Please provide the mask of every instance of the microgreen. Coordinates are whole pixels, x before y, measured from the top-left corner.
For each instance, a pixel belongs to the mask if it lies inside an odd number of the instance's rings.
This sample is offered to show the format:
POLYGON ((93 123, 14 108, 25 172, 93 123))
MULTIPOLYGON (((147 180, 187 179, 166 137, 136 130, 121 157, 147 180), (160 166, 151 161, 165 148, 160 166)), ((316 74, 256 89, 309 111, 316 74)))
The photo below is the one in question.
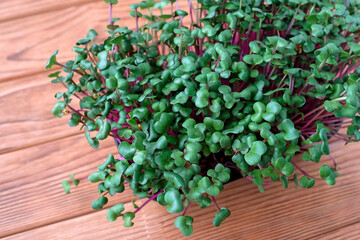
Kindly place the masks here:
MULTIPOLYGON (((92 204, 93 209, 101 209, 107 204, 108 198, 130 188, 135 196, 148 199, 141 205, 132 204, 135 210, 125 212, 124 203, 118 203, 107 210, 108 221, 114 221, 121 217, 125 227, 134 226, 132 221, 143 207, 153 200, 166 207, 169 213, 183 213, 175 219, 175 225, 186 237, 192 234, 194 220, 187 211, 191 203, 196 203, 202 208, 213 206, 218 210, 212 222, 218 228, 230 215, 230 210, 225 207, 220 208, 215 199, 223 190, 226 183, 238 175, 250 180, 263 192, 267 183, 280 182, 287 189, 293 181, 293 187, 311 188, 318 178, 330 185, 336 184, 336 163, 330 152, 328 140, 333 137, 346 143, 359 141, 360 73, 360 47, 359 43, 360 23, 360 1, 278 0, 189 0, 189 12, 177 8, 176 0, 147 0, 130 6, 129 13, 134 19, 134 30, 122 25, 112 17, 112 7, 118 0, 104 0, 109 6, 108 36, 102 43, 97 43, 97 34, 93 29, 72 48, 78 56, 65 63, 59 63, 56 58, 58 51, 54 52, 46 64, 46 70, 57 66, 63 69, 49 75, 53 83, 61 83, 66 90, 55 95, 58 100, 51 113, 60 118, 70 113, 69 124, 85 130, 85 137, 91 147, 98 148, 103 139, 114 138, 118 145, 119 159, 110 154, 88 178, 90 182, 97 183, 100 196, 92 204), (333 161, 333 166, 324 165, 319 168, 320 178, 312 176, 297 165, 293 158, 297 153, 305 161, 319 162, 322 155, 328 155, 333 161)), ((71 184, 78 185, 79 181, 72 176, 62 182, 65 192, 69 194, 71 184)))

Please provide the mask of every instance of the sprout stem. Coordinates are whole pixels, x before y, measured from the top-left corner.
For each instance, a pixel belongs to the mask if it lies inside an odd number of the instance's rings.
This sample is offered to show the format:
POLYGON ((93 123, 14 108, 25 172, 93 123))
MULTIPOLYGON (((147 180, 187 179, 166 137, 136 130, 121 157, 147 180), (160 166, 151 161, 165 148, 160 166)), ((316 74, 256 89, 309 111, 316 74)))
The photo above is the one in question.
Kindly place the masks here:
POLYGON ((154 199, 160 194, 165 191, 163 190, 160 191, 151 197, 138 208, 133 212, 135 214, 139 211, 146 205, 154 199))
POLYGON ((315 179, 314 177, 309 174, 304 170, 301 168, 296 164, 295 163, 294 161, 291 161, 292 164, 304 175, 310 178, 314 178, 315 179))
POLYGON ((212 201, 214 204, 214 205, 218 212, 220 212, 220 209, 218 205, 214 196, 211 196, 212 201))
POLYGON ((182 216, 186 216, 185 215, 190 206, 192 202, 189 202, 187 206, 184 211, 183 210, 182 216))
POLYGON ((327 155, 329 156, 333 163, 334 167, 335 171, 337 167, 337 165, 335 159, 331 154, 327 155))
POLYGON ((113 25, 112 18, 112 3, 109 3, 109 21, 108 19, 109 25, 113 25))
POLYGON ((64 65, 57 62, 55 64, 69 70, 79 74, 79 75, 83 76, 84 74, 75 69, 70 68, 64 65))
POLYGON ((290 31, 292 27, 295 22, 295 18, 300 8, 301 4, 299 4, 293 17, 284 35, 284 37, 287 36, 290 31))
POLYGON ((138 11, 139 10, 135 9, 135 13, 136 27, 136 32, 139 32, 138 19, 138 11))

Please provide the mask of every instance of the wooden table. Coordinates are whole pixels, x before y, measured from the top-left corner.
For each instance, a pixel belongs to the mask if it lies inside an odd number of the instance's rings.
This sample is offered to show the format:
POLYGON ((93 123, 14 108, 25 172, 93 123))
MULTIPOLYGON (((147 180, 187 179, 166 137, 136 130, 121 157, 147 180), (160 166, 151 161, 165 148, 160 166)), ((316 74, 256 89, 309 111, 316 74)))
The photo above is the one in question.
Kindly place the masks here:
MULTIPOLYGON (((74 56, 71 48, 77 40, 86 35, 88 29, 92 28, 101 33, 107 21, 107 6, 99 0, 68 0, 64 1, 44 0, 1 0, 0 5, 0 101, 1 118, 0 153, 0 236, 4 239, 150 239, 183 239, 172 223, 177 215, 167 213, 165 208, 153 202, 140 211, 134 221, 136 225, 132 228, 123 228, 121 221, 110 223, 106 221, 106 209, 99 211, 92 210, 90 206, 92 201, 97 198, 97 185, 84 181, 69 195, 64 195, 60 182, 74 172, 80 177, 86 176, 111 153, 116 153, 116 148, 111 140, 102 142, 99 150, 93 150, 88 145, 82 131, 67 126, 68 117, 59 120, 51 115, 51 110, 55 102, 54 94, 61 90, 60 86, 51 85, 44 68, 45 62, 50 54, 56 49, 60 50, 58 61, 64 62, 74 56)), ((342 142, 331 143, 332 154, 338 162, 340 175, 335 186, 328 186, 323 182, 318 181, 313 189, 296 189, 292 183, 285 191, 280 184, 267 185, 265 193, 259 193, 256 187, 246 179, 238 180, 227 185, 225 190, 217 199, 220 205, 228 207, 233 213, 219 229, 212 226, 212 219, 215 213, 215 208, 201 209, 193 205, 188 212, 195 217, 194 234, 190 239, 360 239, 360 186, 358 182, 360 178, 360 151, 359 144, 350 144, 344 147, 342 142)), ((122 18, 121 25, 134 25, 127 13, 128 5, 137 1, 128 0, 115 7, 114 15, 122 18)), ((298 161, 299 165, 318 177, 318 169, 321 164, 331 164, 329 157, 324 157, 319 165, 298 161)), ((127 207, 131 207, 132 193, 127 191, 120 197, 113 197, 107 207, 119 202, 125 202, 127 207)), ((186 1, 181 1, 179 6, 185 8, 186 1)))

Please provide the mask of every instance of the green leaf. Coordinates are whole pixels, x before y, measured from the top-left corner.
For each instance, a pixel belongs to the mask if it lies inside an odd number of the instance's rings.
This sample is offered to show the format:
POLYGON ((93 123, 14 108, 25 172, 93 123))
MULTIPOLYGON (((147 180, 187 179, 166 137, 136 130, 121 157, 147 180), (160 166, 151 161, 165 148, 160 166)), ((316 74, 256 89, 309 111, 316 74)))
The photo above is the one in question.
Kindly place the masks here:
POLYGON ((103 51, 99 53, 98 52, 97 58, 98 56, 99 62, 97 64, 97 68, 101 70, 105 69, 108 65, 107 57, 109 52, 108 50, 105 50, 103 51))
POLYGON ((322 37, 324 34, 323 26, 318 24, 313 24, 312 26, 311 24, 312 35, 316 37, 322 37))
POLYGON ((252 52, 257 54, 258 53, 259 53, 261 49, 260 48, 258 44, 258 41, 253 41, 249 43, 249 46, 252 52))
POLYGON ((262 120, 262 114, 265 113, 265 108, 266 108, 264 104, 261 102, 256 102, 255 104, 254 102, 253 108, 255 113, 251 116, 251 120, 256 123, 260 123, 262 120))
POLYGON ((98 170, 101 171, 102 171, 106 170, 108 165, 115 162, 114 156, 111 154, 109 154, 108 157, 104 163, 99 166, 98 165, 98 170))
POLYGON ((106 197, 100 196, 99 198, 93 201, 91 206, 92 206, 93 209, 97 210, 102 209, 103 206, 107 204, 108 200, 108 198, 106 197))
POLYGON ((167 207, 167 211, 170 213, 178 213, 182 211, 183 211, 183 204, 180 198, 180 195, 178 191, 172 190, 168 190, 165 194, 164 199, 168 206, 167 207))
POLYGON ((55 116, 59 117, 60 119, 63 115, 63 111, 66 107, 66 105, 64 101, 58 101, 55 105, 52 110, 52 114, 55 116))
POLYGON ((360 54, 360 44, 352 42, 348 42, 348 44, 352 52, 358 55, 360 54))
POLYGON ((209 37, 213 37, 215 34, 216 36, 217 30, 210 25, 206 25, 200 30, 209 37))
POLYGON ((244 61, 245 62, 252 66, 259 65, 263 62, 263 58, 261 56, 253 54, 254 55, 245 55, 243 59, 244 61))
POLYGON ((207 106, 208 106, 209 102, 209 93, 207 89, 205 88, 201 88, 196 92, 195 105, 199 108, 203 108, 207 106))
POLYGON ((294 128, 294 123, 289 119, 284 119, 281 124, 282 128, 285 132, 286 133, 284 137, 285 140, 290 141, 296 139, 298 139, 300 135, 301 131, 294 128))
POLYGON ((284 165, 284 166, 281 171, 284 175, 288 176, 292 174, 294 170, 294 167, 292 163, 288 162, 284 165))
POLYGON ((122 218, 124 221, 124 222, 123 226, 126 227, 131 227, 135 224, 134 223, 130 221, 135 218, 135 213, 131 212, 127 212, 123 214, 122 218))
POLYGON ((217 227, 219 227, 224 220, 228 217, 229 217, 231 213, 227 208, 223 207, 222 207, 220 211, 216 213, 214 218, 213 221, 213 225, 217 227))
POLYGON ((56 64, 56 55, 58 54, 58 50, 57 50, 53 53, 52 54, 46 64, 46 69, 51 69, 54 64, 56 64))
POLYGON ((254 143, 253 141, 251 148, 249 152, 245 154, 244 159, 245 157, 245 160, 249 165, 254 166, 260 163, 261 159, 261 156, 267 151, 267 147, 266 144, 261 141, 255 141, 254 143))
POLYGON ((336 175, 332 169, 327 165, 323 165, 320 169, 319 171, 320 175, 321 178, 326 180, 326 183, 329 185, 333 185, 337 182, 335 181, 336 175))
POLYGON ((146 151, 138 151, 135 153, 135 157, 134 155, 133 160, 136 164, 141 165, 142 165, 146 157, 146 151))
POLYGON ((135 209, 139 208, 140 207, 136 205, 135 200, 132 200, 132 204, 135 209))
POLYGON ((312 188, 310 187, 314 186, 315 182, 315 179, 311 178, 312 179, 308 179, 306 176, 302 176, 300 179, 300 183, 299 181, 301 187, 304 188, 312 188))
POLYGON ((167 171, 165 171, 164 174, 165 179, 168 179, 166 180, 174 182, 175 186, 178 188, 183 187, 185 186, 185 182, 183 178, 178 174, 173 172, 167 171))
POLYGON ((97 35, 98 37, 98 34, 95 30, 91 29, 88 31, 88 36, 90 40, 94 40, 97 35))
POLYGON ((103 171, 97 171, 99 172, 95 172, 89 175, 88 180, 93 183, 94 183, 105 180, 105 179, 108 175, 107 172, 103 171))
POLYGON ((136 118, 137 118, 142 121, 143 120, 147 119, 150 113, 147 107, 140 107, 133 110, 133 117, 136 118))
POLYGON ((128 160, 133 158, 134 154, 135 154, 136 148, 131 145, 127 142, 126 141, 122 141, 119 145, 118 150, 121 156, 128 160))
POLYGON ((91 40, 89 38, 85 37, 86 38, 77 41, 76 44, 77 45, 84 45, 88 44, 91 40))
POLYGON ((156 148, 159 149, 165 149, 163 148, 167 147, 168 143, 167 139, 164 135, 160 137, 156 142, 156 148))
POLYGON ((331 173, 332 175, 332 171, 328 165, 323 165, 320 169, 319 171, 320 175, 321 178, 325 178, 329 176, 331 173))
POLYGON ((118 204, 117 204, 107 210, 107 213, 106 213, 108 221, 110 222, 114 222, 121 214, 124 211, 125 207, 124 209, 124 204, 122 203, 118 204))
POLYGON ((218 36, 218 40, 221 42, 229 42, 232 38, 233 31, 231 30, 225 30, 221 32, 218 36))
POLYGON ((185 11, 181 10, 176 10, 175 12, 175 16, 186 16, 189 14, 185 11))
POLYGON ((116 4, 118 3, 118 0, 103 0, 104 2, 110 4, 110 3, 115 5, 116 4))
POLYGON ((71 183, 69 181, 65 180, 62 181, 62 186, 66 194, 69 194, 70 192, 70 187, 71 183))
POLYGON ((103 140, 107 138, 109 133, 110 133, 111 129, 111 125, 106 120, 100 127, 99 131, 96 136, 96 139, 101 140, 103 140))
POLYGON ((73 113, 68 123, 69 125, 69 126, 73 127, 78 125, 81 119, 81 116, 76 113, 73 113))
POLYGON ((231 57, 228 51, 222 44, 216 43, 215 45, 215 49, 217 53, 220 57, 220 61, 219 64, 223 71, 225 70, 229 70, 232 62, 231 57))
POLYGON ((117 133, 118 133, 118 136, 123 137, 127 139, 130 139, 132 135, 132 130, 127 128, 121 128, 123 129, 119 129, 117 133))
POLYGON ((267 121, 270 122, 274 122, 275 120, 276 115, 279 114, 282 108, 282 107, 279 103, 272 101, 266 105, 266 112, 262 114, 262 118, 267 121))
POLYGON ((208 189, 207 187, 206 193, 210 195, 211 196, 218 196, 220 192, 220 191, 219 187, 215 186, 216 185, 211 185, 208 189))
POLYGON ((203 177, 199 180, 198 185, 199 189, 203 192, 207 192, 205 191, 211 186, 211 182, 209 178, 207 177, 203 177))
POLYGON ((186 56, 182 58, 181 61, 184 67, 184 71, 187 72, 191 72, 195 70, 196 70, 196 64, 194 63, 194 59, 192 57, 186 56))
POLYGON ((166 7, 169 3, 169 1, 167 0, 162 0, 164 1, 157 2, 155 3, 154 8, 162 9, 162 8, 166 7))
POLYGON ((193 219, 191 216, 180 216, 178 217, 177 217, 174 223, 175 227, 179 229, 180 229, 181 233, 186 236, 191 236, 193 232, 193 228, 192 224, 194 220, 193 219))
POLYGON ((85 134, 85 136, 89 144, 92 148, 97 149, 99 146, 99 141, 95 138, 91 138, 90 135, 89 131, 86 131, 85 134))
POLYGON ((248 80, 250 74, 248 66, 243 62, 234 62, 232 65, 232 70, 236 73, 238 73, 238 76, 241 80, 246 81, 248 80))
POLYGON ((154 129, 157 133, 161 134, 165 133, 170 126, 174 118, 174 113, 162 113, 159 120, 154 124, 154 129))
POLYGON ((136 9, 140 7, 146 7, 147 6, 145 1, 142 1, 142 2, 134 4, 131 4, 130 7, 132 9, 136 9))
POLYGON ((111 90, 116 88, 118 83, 117 79, 113 77, 109 77, 111 78, 107 78, 106 81, 106 87, 110 89, 111 90))

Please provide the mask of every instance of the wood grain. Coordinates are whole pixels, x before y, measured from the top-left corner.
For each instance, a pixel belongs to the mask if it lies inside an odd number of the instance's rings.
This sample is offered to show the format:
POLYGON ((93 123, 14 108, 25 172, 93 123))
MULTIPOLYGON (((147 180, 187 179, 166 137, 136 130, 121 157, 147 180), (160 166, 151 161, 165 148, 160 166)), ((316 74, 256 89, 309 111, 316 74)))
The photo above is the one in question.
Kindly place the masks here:
POLYGON ((12 20, 26 17, 40 14, 46 12, 51 12, 56 11, 67 8, 86 4, 91 3, 98 1, 99 0, 69 0, 65 1, 43 0, 4 0, 0 2, 0 22, 10 21, 12 20))
MULTIPOLYGON (((83 215, 93 211, 90 206, 93 200, 98 199, 97 184, 90 183, 87 179, 83 180, 79 186, 73 189, 70 195, 65 194, 61 186, 61 181, 68 178, 70 174, 75 173, 77 177, 86 177, 91 173, 97 170, 96 166, 100 165, 107 157, 109 153, 117 154, 117 149, 112 139, 101 142, 99 150, 93 150, 88 144, 84 136, 75 136, 10 153, 1 155, 0 168, 0 237, 18 232, 20 232, 44 225, 83 215)), ((127 202, 134 198, 131 192, 126 191, 121 197, 122 201, 127 202)), ((115 194, 109 206, 114 202, 119 201, 115 194)))
MULTIPOLYGON (((81 4, 77 6, 42 13, 35 15, 0 23, 0 48, 3 52, 0 56, 0 81, 7 81, 15 79, 22 76, 27 76, 31 74, 43 72, 45 67, 46 62, 51 54, 59 48, 58 61, 63 63, 71 59, 75 56, 71 49, 75 45, 76 41, 84 37, 87 33, 89 29, 95 29, 99 34, 99 40, 105 35, 104 31, 108 20, 108 6, 101 1, 91 2, 88 4, 81 4), (21 25, 21 31, 16 27, 21 25)), ((113 16, 121 18, 119 25, 133 28, 135 24, 134 20, 129 14, 129 4, 139 2, 136 0, 119 1, 119 5, 115 5, 113 16)), ((186 8, 187 1, 183 0, 179 3, 180 8, 186 8)))
POLYGON ((1 23, 0 26, 0 34, 2 37, 0 40, 0 48, 5 50, 0 57, 0 81, 15 79, 17 77, 45 71, 45 64, 51 53, 59 48, 59 62, 64 62, 75 56, 71 49, 75 42, 85 36, 90 28, 98 30, 102 30, 106 23, 107 19, 107 8, 101 2, 97 2, 76 7, 72 7, 53 12, 45 13, 1 23), (19 31, 15 26, 21 26, 21 31, 19 31))
MULTIPOLYGON (((220 205, 228 207, 233 213, 219 229, 212 226, 212 219, 215 213, 215 208, 200 209, 194 205, 188 210, 195 220, 194 226, 195 232, 191 238, 182 237, 172 223, 177 215, 167 213, 166 209, 153 201, 136 216, 134 228, 123 228, 121 220, 114 223, 106 222, 106 210, 94 211, 90 206, 92 201, 98 197, 96 184, 92 184, 85 180, 68 195, 64 195, 60 182, 74 172, 79 177, 84 177, 96 170, 96 166, 106 159, 107 155, 117 151, 111 138, 101 143, 100 150, 91 150, 79 129, 67 127, 68 116, 60 120, 52 116, 50 112, 55 101, 52 95, 61 90, 59 86, 49 84, 44 66, 50 54, 56 49, 60 50, 58 60, 63 63, 75 56, 70 48, 92 28, 100 32, 99 41, 104 37, 104 29, 107 23, 108 7, 100 0, 68 0, 64 1, 44 0, 2 0, 0 4, 0 109, 1 113, 0 126, 0 238, 9 239, 125 239, 264 239, 360 239, 360 189, 357 183, 360 178, 360 153, 359 144, 353 144, 343 147, 342 143, 332 143, 331 148, 339 166, 340 176, 335 186, 328 186, 319 180, 313 190, 295 189, 292 183, 287 191, 278 184, 266 185, 266 193, 259 193, 256 187, 244 178, 226 185, 225 191, 217 199, 220 205)), ((114 9, 114 17, 121 17, 119 25, 134 28, 133 19, 128 15, 129 5, 140 0, 125 0, 120 2, 114 9)), ((134 198, 129 190, 122 195, 111 198, 107 207, 119 202, 125 202, 128 210, 132 210, 130 200, 134 198)), ((329 157, 324 157, 319 165, 300 161, 299 165, 318 177, 318 170, 322 163, 331 163, 329 157)), ((187 0, 179 0, 180 9, 187 9, 187 0)))
POLYGON ((339 239, 354 240, 358 240, 360 235, 360 218, 358 222, 353 224, 348 224, 350 225, 341 228, 335 229, 323 235, 314 237, 313 239, 325 240, 332 239, 339 239))
MULTIPOLYGON (((348 226, 358 226, 360 213, 360 187, 354 179, 360 179, 360 167, 358 163, 360 156, 360 150, 357 144, 348 145, 344 148, 341 143, 336 143, 331 146, 333 153, 340 167, 340 176, 335 186, 329 186, 322 182, 318 181, 313 189, 295 189, 294 185, 290 184, 289 189, 285 190, 278 184, 267 185, 265 193, 260 193, 252 183, 245 179, 241 179, 226 185, 226 189, 217 199, 220 206, 226 206, 233 212, 220 228, 212 227, 212 219, 215 213, 215 208, 200 209, 193 204, 188 211, 195 219, 193 236, 189 238, 181 237, 173 225, 176 214, 168 214, 165 208, 153 202, 140 211, 134 220, 135 224, 133 228, 122 228, 121 220, 114 223, 107 222, 105 210, 74 218, 11 236, 3 239, 25 239, 34 236, 38 239, 123 239, 219 239, 316 239, 316 237, 326 239, 347 239, 346 236, 351 237, 351 233, 345 233, 342 229, 354 230, 348 226)), ((303 167, 311 174, 318 176, 318 169, 320 164, 313 164, 300 161, 299 165, 303 167)), ((330 164, 330 160, 324 156, 321 164, 330 164)), ((127 204, 127 209, 132 210, 131 204, 127 204)))
POLYGON ((0 82, 0 108, 3 113, 0 122, 1 133, 0 138, 0 153, 8 152, 61 138, 71 135, 80 134, 79 127, 73 128, 66 126, 70 116, 64 116, 61 120, 50 113, 56 101, 54 94, 65 90, 60 84, 51 84, 49 79, 46 73, 39 74, 17 79, 12 81, 0 82))

